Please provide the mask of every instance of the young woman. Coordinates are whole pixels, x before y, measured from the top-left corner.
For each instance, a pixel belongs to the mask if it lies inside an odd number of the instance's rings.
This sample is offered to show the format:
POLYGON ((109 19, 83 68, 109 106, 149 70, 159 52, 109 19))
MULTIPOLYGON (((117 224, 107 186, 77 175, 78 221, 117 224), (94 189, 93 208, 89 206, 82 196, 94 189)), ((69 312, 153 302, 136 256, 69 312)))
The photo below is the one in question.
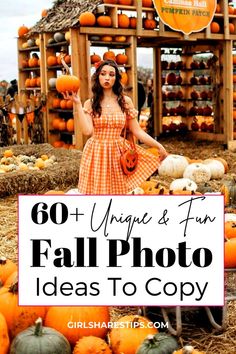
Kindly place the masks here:
POLYGON ((91 136, 86 143, 83 152, 80 169, 78 188, 79 192, 83 194, 126 194, 139 185, 158 169, 159 162, 167 156, 167 153, 163 146, 143 131, 140 127, 136 118, 138 113, 133 104, 131 99, 123 93, 123 87, 120 81, 121 77, 117 64, 111 60, 100 62, 93 76, 92 99, 87 100, 82 107, 79 95, 75 93, 66 93, 65 98, 72 98, 75 105, 75 109, 78 113, 81 130, 83 134, 91 136), (142 142, 151 147, 156 147, 160 155, 160 159, 149 153, 143 148, 137 145, 137 149, 139 156, 137 169, 135 173, 129 176, 125 175, 122 170, 120 162, 121 151, 124 140, 121 134, 125 124, 137 139, 142 142))

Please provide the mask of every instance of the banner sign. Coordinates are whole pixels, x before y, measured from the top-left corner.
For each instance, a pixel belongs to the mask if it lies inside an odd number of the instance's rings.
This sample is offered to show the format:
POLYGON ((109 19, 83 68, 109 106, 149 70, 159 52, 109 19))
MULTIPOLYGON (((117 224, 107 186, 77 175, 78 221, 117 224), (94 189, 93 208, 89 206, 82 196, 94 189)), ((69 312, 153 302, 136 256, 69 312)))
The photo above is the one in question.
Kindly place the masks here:
POLYGON ((56 196, 52 195, 36 196, 19 196, 19 305, 104 306, 117 305, 121 306, 158 305, 169 306, 184 305, 199 306, 203 305, 224 306, 224 203, 223 196, 150 196, 102 196, 76 195, 56 196))
POLYGON ((208 26, 211 22, 215 13, 217 2, 216 0, 153 0, 154 5, 159 16, 163 23, 169 26, 173 30, 182 32, 187 35, 193 32, 199 32, 208 26))

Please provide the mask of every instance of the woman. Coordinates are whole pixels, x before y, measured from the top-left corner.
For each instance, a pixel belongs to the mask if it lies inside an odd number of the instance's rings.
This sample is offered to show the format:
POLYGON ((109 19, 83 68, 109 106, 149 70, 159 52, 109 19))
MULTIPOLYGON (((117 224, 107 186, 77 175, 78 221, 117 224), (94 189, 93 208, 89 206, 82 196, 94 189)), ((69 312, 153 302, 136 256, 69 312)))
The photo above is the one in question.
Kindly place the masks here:
POLYGON ((78 188, 79 192, 83 194, 126 194, 147 179, 159 167, 159 161, 164 159, 168 154, 162 145, 152 138, 141 129, 136 119, 137 113, 130 98, 123 93, 123 87, 120 81, 121 77, 117 64, 111 60, 100 62, 93 76, 92 99, 88 99, 82 106, 79 95, 75 93, 66 93, 65 98, 72 98, 75 104, 75 111, 78 112, 80 128, 83 134, 91 136, 85 144, 81 161, 78 188), (135 173, 129 176, 123 174, 120 162, 120 158, 123 141, 121 134, 125 124, 137 139, 149 146, 159 149, 160 159, 149 153, 139 146, 137 148, 139 155, 138 167, 135 173))

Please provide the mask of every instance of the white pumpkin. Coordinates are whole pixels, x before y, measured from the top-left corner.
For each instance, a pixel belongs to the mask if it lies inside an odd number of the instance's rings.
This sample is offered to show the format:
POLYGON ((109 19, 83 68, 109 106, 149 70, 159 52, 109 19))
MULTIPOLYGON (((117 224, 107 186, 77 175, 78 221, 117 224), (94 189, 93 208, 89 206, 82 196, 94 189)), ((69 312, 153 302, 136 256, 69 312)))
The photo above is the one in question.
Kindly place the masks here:
POLYGON ((170 190, 174 191, 177 190, 183 190, 194 191, 194 193, 197 189, 197 184, 192 180, 188 178, 178 178, 180 179, 175 179, 175 180, 171 182, 170 186, 170 190))
POLYGON ((189 163, 188 161, 185 157, 180 155, 170 154, 162 161, 158 169, 158 174, 161 176, 169 176, 175 178, 179 178, 183 177, 183 173, 185 169, 188 165, 189 163))
POLYGON ((233 221, 236 222, 236 214, 234 213, 225 213, 225 222, 229 221, 233 221))
POLYGON ((224 165, 219 160, 213 159, 207 159, 203 161, 203 164, 205 164, 210 168, 211 172, 211 179, 220 179, 224 176, 225 170, 224 165))
POLYGON ((140 187, 136 187, 136 188, 129 192, 128 194, 138 195, 143 194, 144 194, 144 190, 140 187))
POLYGON ((203 183, 208 182, 211 178, 211 171, 207 164, 199 163, 192 163, 187 166, 183 174, 183 175, 184 178, 188 178, 192 180, 196 183, 203 183))

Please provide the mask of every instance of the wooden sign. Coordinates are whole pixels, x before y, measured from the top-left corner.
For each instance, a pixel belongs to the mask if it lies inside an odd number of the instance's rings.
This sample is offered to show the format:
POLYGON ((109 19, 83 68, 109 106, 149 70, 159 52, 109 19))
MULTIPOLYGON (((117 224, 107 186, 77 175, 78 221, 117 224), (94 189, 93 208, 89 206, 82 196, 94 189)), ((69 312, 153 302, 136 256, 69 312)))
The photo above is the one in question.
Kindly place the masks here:
POLYGON ((202 30, 210 24, 213 18, 216 8, 217 0, 153 0, 154 5, 159 16, 163 23, 169 26, 173 30, 182 32, 187 35, 193 32, 198 32, 202 30))

